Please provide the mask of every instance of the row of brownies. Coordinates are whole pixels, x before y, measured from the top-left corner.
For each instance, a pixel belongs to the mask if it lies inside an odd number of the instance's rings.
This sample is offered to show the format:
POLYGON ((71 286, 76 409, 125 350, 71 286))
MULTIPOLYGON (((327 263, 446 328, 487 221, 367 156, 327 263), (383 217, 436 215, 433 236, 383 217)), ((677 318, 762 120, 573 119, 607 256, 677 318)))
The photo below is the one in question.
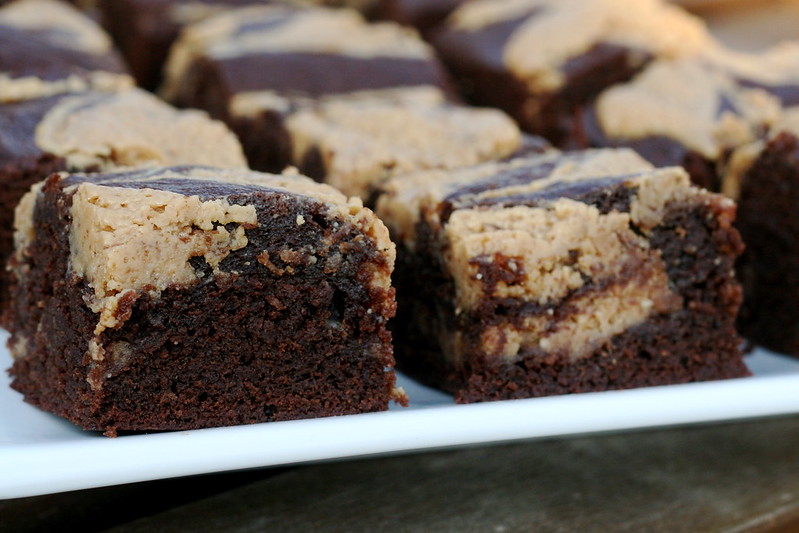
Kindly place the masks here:
POLYGON ((101 28, 67 4, 49 0, 17 0, 0 9, 0 202, 4 203, 0 249, 10 266, 3 279, 3 324, 11 332, 12 384, 30 402, 88 429, 105 432, 196 428, 382 410, 408 400, 395 383, 394 365, 453 394, 458 402, 507 399, 748 376, 735 326, 744 288, 747 292, 740 324, 754 341, 789 352, 799 350, 799 321, 773 299, 790 298, 793 252, 773 241, 791 237, 791 181, 796 179, 796 121, 790 108, 799 72, 790 70, 796 49, 783 47, 756 57, 733 52, 716 43, 699 20, 661 1, 481 0, 449 3, 418 31, 390 22, 368 22, 357 11, 285 3, 231 8, 216 2, 99 1, 101 19, 110 31, 169 6, 173 40, 156 96, 135 86, 127 66, 148 58, 142 35, 115 35, 127 64, 101 28))

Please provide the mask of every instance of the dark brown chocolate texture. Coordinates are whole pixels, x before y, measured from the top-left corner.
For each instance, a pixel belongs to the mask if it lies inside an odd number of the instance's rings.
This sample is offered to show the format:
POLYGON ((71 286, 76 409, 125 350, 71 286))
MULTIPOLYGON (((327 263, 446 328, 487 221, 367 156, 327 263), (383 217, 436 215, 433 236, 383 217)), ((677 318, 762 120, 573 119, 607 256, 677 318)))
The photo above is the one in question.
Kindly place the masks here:
POLYGON ((444 21, 448 15, 464 2, 464 0, 382 0, 379 5, 379 16, 386 19, 418 29, 423 35, 432 30, 444 21))
POLYGON ((793 131, 781 131, 769 140, 742 176, 738 195, 739 215, 736 224, 748 246, 737 268, 744 288, 744 302, 739 321, 742 333, 755 343, 777 351, 799 356, 799 313, 795 304, 799 291, 799 280, 796 275, 799 268, 799 256, 796 245, 799 240, 799 222, 794 214, 799 201, 799 140, 793 131))
POLYGON ((394 24, 370 25, 352 11, 325 9, 298 9, 272 6, 229 12, 225 19, 218 17, 189 29, 176 44, 173 53, 175 60, 168 63, 163 95, 170 101, 180 106, 205 109, 213 116, 225 120, 241 139, 251 167, 263 171, 279 172, 289 164, 300 165, 300 161, 293 161, 293 140, 283 124, 287 115, 314 101, 364 93, 378 93, 420 88, 432 88, 453 99, 455 94, 444 68, 431 50, 414 34, 394 24), (303 34, 308 31, 318 32, 318 38, 303 46, 303 34), (189 59, 188 64, 177 60, 181 54, 189 59), (216 34, 212 39, 204 37, 203 31, 216 34), (254 46, 256 37, 261 37, 263 45, 254 46))

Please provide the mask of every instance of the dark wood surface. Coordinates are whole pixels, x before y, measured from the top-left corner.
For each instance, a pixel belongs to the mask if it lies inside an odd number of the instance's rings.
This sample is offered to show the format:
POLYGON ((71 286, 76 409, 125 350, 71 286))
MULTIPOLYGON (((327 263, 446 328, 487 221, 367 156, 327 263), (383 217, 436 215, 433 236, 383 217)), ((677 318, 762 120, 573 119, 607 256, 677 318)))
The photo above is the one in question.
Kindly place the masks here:
POLYGON ((90 531, 146 532, 157 531, 308 532, 490 532, 494 533, 584 531, 725 531, 799 531, 799 417, 785 417, 742 422, 501 444, 175 479, 27 498, 0 501, 0 532, 59 531, 69 526, 82 533, 90 531))

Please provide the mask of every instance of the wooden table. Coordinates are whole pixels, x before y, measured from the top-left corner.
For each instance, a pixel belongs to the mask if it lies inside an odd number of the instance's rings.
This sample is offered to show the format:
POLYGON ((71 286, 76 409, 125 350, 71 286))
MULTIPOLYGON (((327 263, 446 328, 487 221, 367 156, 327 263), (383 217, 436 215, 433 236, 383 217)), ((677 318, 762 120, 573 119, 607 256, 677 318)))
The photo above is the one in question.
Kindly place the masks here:
POLYGON ((82 533, 107 530, 125 532, 179 531, 286 532, 453 532, 668 531, 799 531, 799 416, 711 425, 498 444, 414 454, 342 461, 159 481, 27 498, 0 501, 0 531, 5 533, 29 531, 59 531, 70 525, 82 533))

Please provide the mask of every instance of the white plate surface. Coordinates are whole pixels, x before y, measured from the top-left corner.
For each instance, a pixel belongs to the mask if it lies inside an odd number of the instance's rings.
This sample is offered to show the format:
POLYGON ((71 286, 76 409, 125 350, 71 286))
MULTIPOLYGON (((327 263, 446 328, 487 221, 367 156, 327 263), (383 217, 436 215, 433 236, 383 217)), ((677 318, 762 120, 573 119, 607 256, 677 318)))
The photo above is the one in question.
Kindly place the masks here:
MULTIPOLYGON (((456 406, 451 397, 422 386, 403 376, 399 379, 411 398, 411 407, 380 413, 179 432, 126 436, 111 439, 94 432, 84 432, 69 423, 24 403, 20 395, 8 387, 8 377, 4 371, 0 377, 0 498, 12 498, 189 475, 366 455, 530 438, 550 437, 799 413, 799 360, 758 350, 746 359, 755 376, 725 381, 456 406)), ((8 368, 12 362, 7 350, 0 351, 0 368, 8 368)), ((3 347, 7 335, 0 335, 3 347)))

